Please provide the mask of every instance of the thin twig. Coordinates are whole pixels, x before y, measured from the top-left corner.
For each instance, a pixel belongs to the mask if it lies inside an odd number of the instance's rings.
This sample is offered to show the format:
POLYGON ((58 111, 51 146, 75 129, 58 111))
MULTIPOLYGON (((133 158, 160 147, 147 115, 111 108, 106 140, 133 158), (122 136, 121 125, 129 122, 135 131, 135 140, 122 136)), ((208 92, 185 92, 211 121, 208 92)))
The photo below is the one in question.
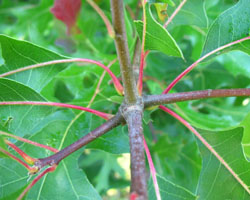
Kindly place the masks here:
POLYGON ((135 103, 137 100, 137 91, 134 77, 133 73, 133 69, 131 64, 127 40, 124 17, 124 8, 123 1, 121 0, 110 0, 112 16, 113 25, 115 32, 115 41, 116 49, 120 65, 121 72, 124 89, 126 103, 131 104, 135 103))
POLYGON ((68 156, 82 147, 87 144, 106 133, 119 125, 123 122, 123 118, 121 114, 118 112, 114 117, 110 119, 106 122, 88 134, 84 136, 72 144, 68 146, 56 153, 48 157, 41 159, 37 162, 35 164, 37 167, 42 168, 48 165, 55 164, 53 163, 59 164, 60 161, 68 156))
POLYGON ((212 98, 224 97, 243 96, 250 96, 250 88, 246 88, 242 89, 226 89, 210 90, 194 91, 190 92, 186 92, 169 94, 153 95, 145 96, 143 102, 144 100, 144 106, 145 108, 149 107, 163 104, 167 104, 185 101, 212 98))

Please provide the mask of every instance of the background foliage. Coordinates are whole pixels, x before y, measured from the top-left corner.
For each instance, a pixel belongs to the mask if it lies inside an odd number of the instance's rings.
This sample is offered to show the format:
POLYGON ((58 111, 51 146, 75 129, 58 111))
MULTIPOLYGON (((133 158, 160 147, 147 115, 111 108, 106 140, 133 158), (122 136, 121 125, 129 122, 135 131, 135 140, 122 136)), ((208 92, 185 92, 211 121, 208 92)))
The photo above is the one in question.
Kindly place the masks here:
MULTIPOLYGON (((90 58, 107 64, 116 57, 113 39, 108 36, 106 28, 99 16, 87 2, 83 1, 77 23, 81 33, 68 35, 66 26, 54 17, 50 11, 54 0, 12 0, 0 0, 0 74, 5 72, 32 64, 68 57, 90 58)), ((163 23, 158 17, 155 6, 151 5, 151 16, 148 9, 147 16, 152 17, 147 26, 147 36, 152 42, 145 45, 151 51, 147 58, 144 90, 145 94, 159 94, 181 72, 202 55, 222 45, 249 35, 250 25, 250 0, 225 0, 221 1, 189 0, 167 28, 168 32, 164 31, 154 31, 163 23), (173 45, 177 53, 168 52, 164 43, 151 39, 156 34, 156 38, 168 38, 168 43, 173 45)), ((191 133, 177 121, 160 110, 153 109, 145 111, 144 122, 144 131, 156 168, 162 199, 194 199, 198 196, 202 199, 250 199, 249 195, 209 151, 193 137, 191 133)), ((127 199, 129 184, 129 147, 126 127, 118 127, 64 160, 55 172, 46 176, 29 193, 25 199, 52 199, 55 194, 60 199, 127 199)), ((173 104, 169 106, 200 130, 201 134, 208 140, 239 175, 246 184, 250 186, 249 180, 250 136, 249 116, 250 106, 248 97, 232 97, 231 98, 200 100, 173 104)), ((83 106, 87 106, 95 92, 99 79, 103 72, 100 68, 90 65, 80 67, 76 64, 61 64, 32 70, 0 79, 0 101, 48 101, 65 102, 83 106)), ((95 116, 78 111, 37 106, 0 106, 0 129, 60 149, 72 143, 105 121, 95 116)), ((250 50, 249 42, 245 42, 206 60, 174 87, 174 92, 210 89, 245 88, 250 86, 250 50)), ((15 199, 27 184, 27 174, 23 167, 8 158, 2 157, 0 161, 0 199, 15 199)), ((116 113, 122 98, 118 96, 112 85, 109 76, 105 75, 98 94, 90 107, 108 113, 116 113)), ((134 22, 130 12, 136 13, 137 1, 125 0, 126 23, 129 46, 132 55, 137 35, 136 27, 140 35, 141 21, 134 22)), ((29 154, 39 158, 50 155, 46 150, 37 150, 29 145, 18 142, 16 144, 29 154)), ((109 1, 96 0, 96 2, 111 20, 109 1)), ((168 6, 167 13, 169 17, 180 1, 172 0, 174 4, 168 6)), ((149 198, 154 200, 155 196, 151 181, 149 181, 149 198)), ((119 77, 119 65, 117 61, 110 69, 119 77)), ((139 20, 142 13, 140 7, 139 20)))

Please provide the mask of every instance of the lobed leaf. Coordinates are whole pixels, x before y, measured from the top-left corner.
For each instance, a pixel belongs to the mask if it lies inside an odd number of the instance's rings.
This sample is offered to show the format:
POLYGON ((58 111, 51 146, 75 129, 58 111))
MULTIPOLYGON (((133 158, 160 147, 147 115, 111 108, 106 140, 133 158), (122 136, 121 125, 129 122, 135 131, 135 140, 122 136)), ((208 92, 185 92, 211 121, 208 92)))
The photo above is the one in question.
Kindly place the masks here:
POLYGON ((202 164, 203 162, 199 183, 197 189, 197 195, 202 199, 212 200, 217 199, 237 199, 246 200, 250 199, 250 194, 249 190, 250 182, 250 163, 246 160, 242 147, 241 143, 243 134, 243 128, 239 127, 231 130, 223 131, 217 131, 219 132, 202 130, 199 131, 202 136, 215 150, 224 160, 229 166, 232 170, 230 173, 221 162, 199 141, 198 142, 200 150, 201 155, 203 159, 202 164), (237 174, 235 175, 240 179, 236 180, 232 173, 237 174))

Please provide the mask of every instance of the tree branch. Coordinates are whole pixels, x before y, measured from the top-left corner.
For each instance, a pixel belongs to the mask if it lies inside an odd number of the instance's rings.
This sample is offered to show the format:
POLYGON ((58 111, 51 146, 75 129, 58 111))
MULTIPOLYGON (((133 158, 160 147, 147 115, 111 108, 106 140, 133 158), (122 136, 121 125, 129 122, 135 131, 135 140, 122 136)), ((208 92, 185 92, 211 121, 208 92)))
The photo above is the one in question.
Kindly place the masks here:
POLYGON ((123 114, 128 126, 129 135, 130 143, 131 165, 131 187, 130 192, 136 194, 137 198, 135 199, 140 200, 147 200, 147 182, 145 164, 145 160, 143 142, 143 134, 142 121, 143 105, 141 101, 140 104, 132 106, 126 106, 126 104, 123 110, 123 114))
POLYGON ((154 95, 144 96, 144 106, 145 108, 149 107, 163 104, 167 104, 184 101, 211 98, 224 97, 243 96, 250 96, 250 88, 245 88, 247 89, 227 89, 209 90, 197 91, 168 94, 154 95))
POLYGON ((60 161, 65 158, 69 155, 76 151, 82 147, 87 144, 111 130, 119 125, 123 122, 123 118, 119 111, 115 116, 88 134, 84 136, 74 143, 68 146, 60 151, 56 153, 51 156, 42 159, 38 159, 38 160, 35 164, 35 166, 39 167, 40 169, 48 165, 60 164, 59 163, 60 161))
POLYGON ((123 1, 121 0, 112 0, 110 2, 111 4, 111 8, 113 25, 115 32, 115 42, 117 53, 119 60, 121 72, 124 88, 125 96, 125 100, 127 104, 132 104, 136 102, 137 100, 137 93, 135 81, 133 74, 133 69, 131 64, 130 59, 127 41, 127 37, 125 27, 124 16, 124 12, 123 1))
POLYGON ((115 40, 116 48, 120 64, 120 67, 122 76, 125 95, 125 102, 121 105, 120 110, 124 117, 126 121, 128 126, 130 143, 131 165, 131 193, 136 194, 138 200, 140 199, 147 200, 147 183, 145 171, 145 160, 143 142, 142 122, 143 108, 142 98, 139 95, 137 89, 132 65, 131 65, 128 47, 125 27, 123 2, 122 0, 111 0, 111 7, 113 24, 115 32, 115 40))

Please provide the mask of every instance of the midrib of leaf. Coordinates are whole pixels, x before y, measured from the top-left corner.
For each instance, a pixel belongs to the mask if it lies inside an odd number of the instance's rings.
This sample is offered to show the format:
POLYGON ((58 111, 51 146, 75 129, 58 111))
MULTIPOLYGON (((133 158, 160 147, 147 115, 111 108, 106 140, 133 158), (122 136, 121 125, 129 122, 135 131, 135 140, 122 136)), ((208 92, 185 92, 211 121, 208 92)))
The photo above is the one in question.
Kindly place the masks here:
POLYGON ((65 161, 62 161, 62 165, 63 165, 68 179, 74 193, 77 198, 78 200, 79 198, 79 196, 76 191, 71 179, 69 175, 68 170, 64 162, 65 161))
MULTIPOLYGON (((147 34, 156 40, 157 40, 165 45, 176 52, 178 54, 179 53, 176 49, 172 48, 169 44, 168 46, 168 42, 167 44, 164 40, 160 40, 159 38, 155 37, 151 34, 148 32, 146 32, 147 34)), ((174 40, 170 34, 169 37, 171 37, 173 41, 174 41, 174 40)), ((175 45, 177 45, 176 42, 175 45)))
POLYGON ((43 179, 40 187, 39 190, 37 198, 37 200, 39 200, 41 195, 42 190, 46 179, 48 175, 49 174, 46 174, 43 179))

